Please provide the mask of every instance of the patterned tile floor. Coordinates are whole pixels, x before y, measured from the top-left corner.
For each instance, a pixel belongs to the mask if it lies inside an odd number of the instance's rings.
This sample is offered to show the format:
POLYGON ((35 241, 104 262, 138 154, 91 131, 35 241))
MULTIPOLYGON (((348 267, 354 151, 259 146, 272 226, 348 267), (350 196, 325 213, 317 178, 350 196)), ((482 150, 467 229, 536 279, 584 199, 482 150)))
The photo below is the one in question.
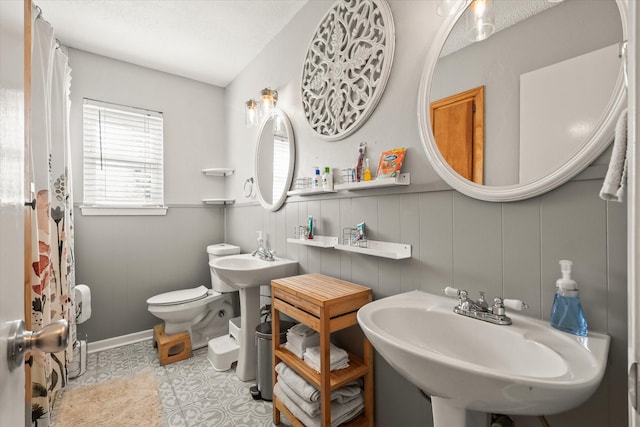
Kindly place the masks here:
MULTIPOLYGON (((86 386, 133 375, 144 368, 151 367, 155 370, 163 411, 163 418, 167 427, 247 427, 272 426, 272 406, 270 402, 256 401, 250 396, 249 389, 256 381, 243 382, 238 379, 234 369, 224 372, 215 371, 207 359, 207 348, 197 349, 189 359, 160 367, 156 350, 152 347, 151 340, 141 342, 87 355, 87 370, 83 375, 69 382, 68 389, 86 386)), ((55 425, 55 407, 53 420, 55 425)))

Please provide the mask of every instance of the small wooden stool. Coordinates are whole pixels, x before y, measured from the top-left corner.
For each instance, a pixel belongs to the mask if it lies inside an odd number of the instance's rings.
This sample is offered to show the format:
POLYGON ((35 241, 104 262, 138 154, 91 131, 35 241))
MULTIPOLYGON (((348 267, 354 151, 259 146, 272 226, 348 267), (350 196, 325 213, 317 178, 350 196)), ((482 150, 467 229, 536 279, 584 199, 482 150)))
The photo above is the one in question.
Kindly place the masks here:
POLYGON ((164 365, 186 359, 191 357, 191 347, 190 334, 186 332, 170 335, 165 334, 164 329, 164 324, 159 324, 154 327, 153 338, 153 346, 158 349, 159 361, 160 365, 164 365))

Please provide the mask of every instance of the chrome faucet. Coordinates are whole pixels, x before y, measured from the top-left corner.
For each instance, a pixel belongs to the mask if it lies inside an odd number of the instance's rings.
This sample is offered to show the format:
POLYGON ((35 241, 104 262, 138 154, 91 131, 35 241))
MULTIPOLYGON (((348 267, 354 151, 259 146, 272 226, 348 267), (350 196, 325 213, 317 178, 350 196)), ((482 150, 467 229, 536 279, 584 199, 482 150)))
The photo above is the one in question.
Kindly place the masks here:
POLYGON ((494 298, 494 304, 490 308, 485 298, 484 292, 480 292, 480 297, 476 302, 468 297, 468 291, 450 287, 446 287, 443 291, 447 296, 458 297, 459 301, 457 306, 454 307, 453 311, 458 314, 500 325, 508 325, 512 324, 512 320, 505 313, 505 306, 519 311, 528 308, 528 305, 519 300, 511 299, 504 299, 500 297, 494 298))
POLYGON ((274 261, 275 259, 274 255, 276 250, 271 250, 265 246, 262 232, 258 231, 257 245, 257 249, 252 252, 252 256, 268 261, 274 261))

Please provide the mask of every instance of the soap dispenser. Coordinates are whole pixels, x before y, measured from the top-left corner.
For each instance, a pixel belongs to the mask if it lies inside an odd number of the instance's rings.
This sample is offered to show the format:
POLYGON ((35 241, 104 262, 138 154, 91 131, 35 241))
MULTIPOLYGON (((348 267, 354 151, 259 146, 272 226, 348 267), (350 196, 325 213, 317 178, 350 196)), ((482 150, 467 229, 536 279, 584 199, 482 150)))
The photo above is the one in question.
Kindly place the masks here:
POLYGON ((333 191, 333 176, 330 167, 325 167, 324 169, 324 173, 322 176, 322 187, 324 191, 333 191))
POLYGON ((315 172, 312 179, 312 187, 317 188, 319 187, 321 182, 321 178, 320 171, 318 167, 314 167, 315 171, 315 172))
POLYGON ((586 336, 588 331, 587 324, 581 303, 579 297, 579 293, 576 282, 571 279, 571 273, 572 261, 566 260, 560 260, 562 276, 556 283, 556 292, 552 306, 550 320, 551 326, 562 331, 581 336, 586 336))

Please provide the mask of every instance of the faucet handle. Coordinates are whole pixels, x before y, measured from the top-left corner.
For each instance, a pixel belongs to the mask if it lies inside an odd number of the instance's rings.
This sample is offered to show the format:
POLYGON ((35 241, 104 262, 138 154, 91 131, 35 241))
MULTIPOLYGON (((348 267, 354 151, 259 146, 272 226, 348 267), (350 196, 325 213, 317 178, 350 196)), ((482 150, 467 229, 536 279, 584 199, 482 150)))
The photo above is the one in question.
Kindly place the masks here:
POLYGON ((447 296, 452 297, 456 297, 460 296, 461 292, 465 292, 466 294, 466 291, 459 290, 459 289, 448 286, 441 290, 447 296))
POLYGON ((506 307, 515 310, 520 311, 524 309, 528 309, 529 307, 527 304, 520 300, 516 299, 504 299, 503 302, 504 307, 506 307))

